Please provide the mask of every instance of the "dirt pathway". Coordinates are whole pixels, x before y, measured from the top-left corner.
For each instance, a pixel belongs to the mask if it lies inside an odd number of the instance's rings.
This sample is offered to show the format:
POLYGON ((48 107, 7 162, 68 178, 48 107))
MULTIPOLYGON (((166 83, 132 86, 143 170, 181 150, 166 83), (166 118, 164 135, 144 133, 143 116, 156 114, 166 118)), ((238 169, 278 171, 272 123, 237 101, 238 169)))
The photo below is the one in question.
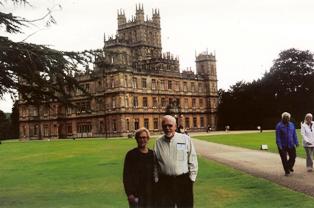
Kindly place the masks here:
POLYGON ((193 141, 197 151, 197 153, 207 158, 232 167, 255 176, 267 179, 284 186, 294 190, 308 194, 314 197, 314 172, 307 172, 305 166, 305 159, 297 157, 296 162, 294 169, 294 173, 287 177, 284 174, 279 154, 272 153, 263 151, 253 150, 237 147, 230 146, 203 141, 197 139, 193 139, 193 141))

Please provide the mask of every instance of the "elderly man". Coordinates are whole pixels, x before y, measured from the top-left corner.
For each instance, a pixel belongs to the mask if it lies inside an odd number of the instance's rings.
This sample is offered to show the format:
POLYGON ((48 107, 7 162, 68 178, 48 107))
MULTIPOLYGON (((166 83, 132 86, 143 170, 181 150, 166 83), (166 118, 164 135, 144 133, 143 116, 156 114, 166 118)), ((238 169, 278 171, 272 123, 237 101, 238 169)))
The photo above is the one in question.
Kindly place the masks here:
POLYGON ((293 168, 295 162, 296 154, 296 148, 299 144, 298 141, 294 124, 290 122, 290 118, 291 116, 289 113, 285 112, 283 113, 282 114, 282 119, 276 126, 276 141, 278 149, 281 159, 285 173, 285 176, 289 176, 290 173, 294 171, 293 168), (289 155, 289 159, 288 160, 287 155, 289 155))
POLYGON ((164 135, 157 140, 155 146, 156 157, 160 168, 158 185, 159 189, 159 195, 158 197, 159 207, 193 207, 193 184, 196 179, 198 167, 197 157, 194 146, 189 136, 187 135, 176 132, 176 122, 175 118, 169 115, 165 115, 162 120, 162 127, 164 135))

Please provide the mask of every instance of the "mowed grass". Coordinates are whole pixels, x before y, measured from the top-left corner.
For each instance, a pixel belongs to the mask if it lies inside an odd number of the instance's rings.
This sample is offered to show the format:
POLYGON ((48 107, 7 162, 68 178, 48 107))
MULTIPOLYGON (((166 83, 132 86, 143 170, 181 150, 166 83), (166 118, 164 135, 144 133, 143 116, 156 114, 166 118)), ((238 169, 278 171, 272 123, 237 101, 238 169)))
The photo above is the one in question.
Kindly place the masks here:
MULTIPOLYGON (((259 150, 261 144, 267 144, 269 149, 268 151, 278 153, 278 151, 275 138, 275 132, 264 132, 262 133, 252 133, 234 134, 230 133, 229 135, 228 133, 221 135, 211 135, 193 136, 193 138, 204 140, 211 142, 241 147, 252 149, 259 150)), ((299 130, 297 130, 297 134, 299 143, 299 147, 295 150, 297 150, 297 156, 301 157, 305 157, 305 153, 304 149, 302 145, 302 138, 299 130)))
MULTIPOLYGON (((0 208, 44 208, 51 207, 56 208, 89 207, 128 207, 123 189, 122 180, 123 161, 126 152, 135 146, 134 140, 74 140, 14 142, 5 142, 0 145, 0 208)), ((265 180, 253 177, 228 167, 199 157, 199 173, 195 187, 195 207, 313 207, 314 199, 306 195, 289 190, 265 180)))

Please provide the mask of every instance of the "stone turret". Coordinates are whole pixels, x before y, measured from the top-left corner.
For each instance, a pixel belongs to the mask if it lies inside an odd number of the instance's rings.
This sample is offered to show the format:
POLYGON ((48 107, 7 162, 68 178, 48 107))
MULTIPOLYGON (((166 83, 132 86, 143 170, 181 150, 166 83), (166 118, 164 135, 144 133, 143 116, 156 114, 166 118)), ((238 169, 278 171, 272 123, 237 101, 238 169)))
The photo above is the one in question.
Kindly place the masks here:
POLYGON ((153 9, 152 12, 152 17, 153 23, 158 24, 156 25, 160 25, 160 16, 159 9, 153 9))
POLYGON ((142 23, 144 23, 144 12, 143 3, 142 5, 140 4, 138 5, 136 5, 136 17, 135 17, 137 22, 142 23))
POLYGON ((208 54, 207 50, 206 52, 200 53, 200 54, 196 56, 196 71, 198 75, 209 77, 209 79, 215 80, 217 79, 216 68, 216 57, 212 53, 208 54))
MULTIPOLYGON (((207 90, 209 96, 217 96, 217 82, 216 63, 216 57, 211 52, 209 55, 207 51, 196 56, 196 69, 197 75, 201 76, 202 77, 207 81, 205 85, 205 87, 207 90)), ((212 106, 217 106, 217 102, 218 102, 216 98, 209 98, 209 105, 213 107, 211 108, 216 108, 212 106)))
POLYGON ((126 19, 124 10, 121 9, 117 11, 117 18, 118 24, 118 28, 122 25, 126 23, 126 19))

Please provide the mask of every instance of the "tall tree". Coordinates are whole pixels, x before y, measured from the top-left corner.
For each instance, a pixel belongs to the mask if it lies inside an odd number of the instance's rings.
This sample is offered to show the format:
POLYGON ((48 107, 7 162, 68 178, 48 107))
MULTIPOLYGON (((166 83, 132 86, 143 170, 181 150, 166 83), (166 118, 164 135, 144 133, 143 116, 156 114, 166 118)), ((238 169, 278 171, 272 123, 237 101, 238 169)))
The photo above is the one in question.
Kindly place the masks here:
POLYGON ((263 78, 264 84, 268 88, 273 90, 272 93, 279 111, 290 111, 294 116, 296 120, 301 120, 306 112, 313 112, 314 108, 314 60, 313 55, 309 50, 303 51, 292 48, 281 52, 271 68, 269 73, 263 78))
POLYGON ((6 116, 6 114, 2 111, 0 109, 0 140, 7 139, 9 134, 8 135, 9 131, 8 133, 9 129, 9 121, 6 116))
MULTIPOLYGON (((6 92, 14 96, 17 91, 22 99, 31 102, 36 102, 45 100, 56 99, 66 102, 70 91, 75 88, 79 88, 84 91, 84 89, 79 87, 78 83, 74 76, 75 73, 80 73, 79 66, 87 66, 95 55, 94 51, 85 51, 80 53, 74 52, 69 52, 56 50, 43 45, 38 45, 25 42, 15 42, 10 40, 9 37, 0 36, 0 99, 6 92)), ((22 33, 23 27, 28 26, 30 21, 24 18, 16 16, 10 13, 6 13, 0 12, 0 29, 4 30, 9 35, 13 33, 22 33)), ((16 4, 22 4, 27 5, 30 3, 25 0, 10 0, 16 4)), ((53 23, 54 19, 48 11, 48 22, 53 23)), ((8 1, 0 0, 0 6, 3 8, 8 1)))
POLYGON ((12 112, 10 116, 10 133, 9 138, 11 139, 15 139, 19 138, 19 116, 18 101, 16 101, 13 105, 12 112))

